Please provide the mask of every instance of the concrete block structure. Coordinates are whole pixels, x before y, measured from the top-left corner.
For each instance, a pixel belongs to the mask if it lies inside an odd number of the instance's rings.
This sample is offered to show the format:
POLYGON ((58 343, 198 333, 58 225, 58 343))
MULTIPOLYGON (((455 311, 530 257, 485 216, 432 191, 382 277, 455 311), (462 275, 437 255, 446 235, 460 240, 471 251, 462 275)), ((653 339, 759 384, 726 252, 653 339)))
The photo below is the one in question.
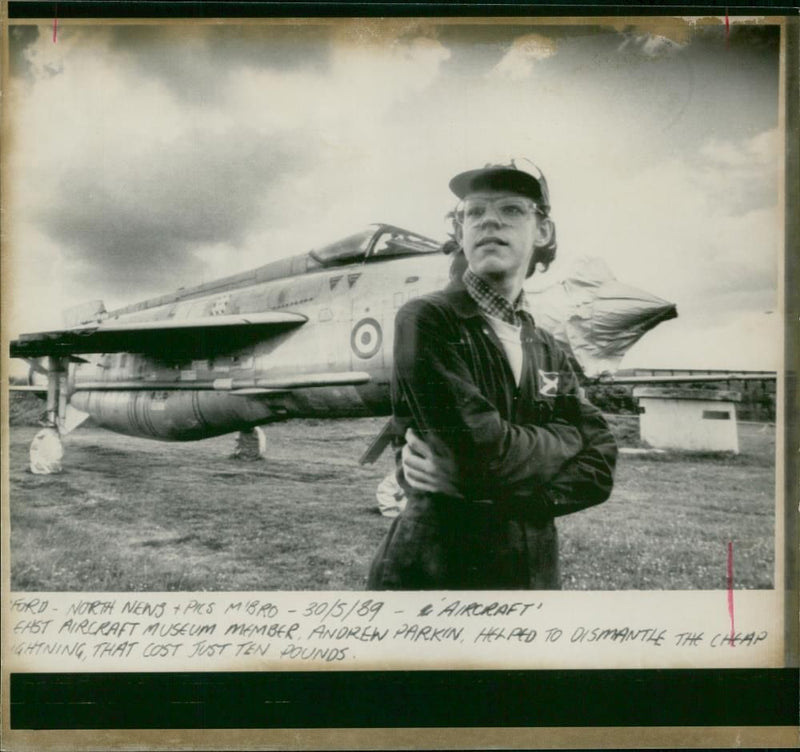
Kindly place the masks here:
POLYGON ((638 402, 640 411, 640 438, 654 448, 693 450, 739 452, 736 410, 735 403, 741 399, 738 392, 728 390, 652 387, 636 387, 632 394, 638 402))

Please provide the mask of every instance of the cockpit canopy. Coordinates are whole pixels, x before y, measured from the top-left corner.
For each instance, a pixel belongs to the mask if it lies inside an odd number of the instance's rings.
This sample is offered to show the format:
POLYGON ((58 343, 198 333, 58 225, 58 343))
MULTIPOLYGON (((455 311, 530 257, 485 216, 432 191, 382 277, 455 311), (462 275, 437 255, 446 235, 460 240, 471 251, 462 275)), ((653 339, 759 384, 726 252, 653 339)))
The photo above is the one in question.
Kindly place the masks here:
POLYGON ((318 271, 325 268, 360 263, 367 263, 417 255, 439 253, 442 246, 435 240, 386 224, 373 224, 364 230, 325 246, 297 255, 283 258, 254 269, 193 287, 180 289, 176 292, 137 303, 109 312, 108 316, 118 316, 180 301, 229 291, 273 280, 293 277, 318 271))
POLYGON ((379 224, 370 226, 365 230, 328 245, 310 251, 309 256, 323 266, 335 266, 356 263, 364 261, 368 262, 421 254, 435 253, 440 251, 442 245, 431 239, 390 225, 379 224))

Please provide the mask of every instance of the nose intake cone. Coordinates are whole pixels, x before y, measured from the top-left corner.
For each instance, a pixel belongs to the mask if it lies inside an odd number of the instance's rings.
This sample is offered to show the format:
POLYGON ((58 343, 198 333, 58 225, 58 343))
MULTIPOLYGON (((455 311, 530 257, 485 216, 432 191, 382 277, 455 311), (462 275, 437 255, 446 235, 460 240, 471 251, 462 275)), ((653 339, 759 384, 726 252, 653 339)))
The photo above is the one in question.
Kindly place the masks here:
POLYGON ((528 293, 528 299, 537 323, 549 331, 572 353, 587 377, 592 378, 616 372, 624 355, 641 337, 660 323, 678 317, 676 305, 648 292, 619 282, 600 259, 581 259, 569 276, 559 283, 536 293, 528 293))

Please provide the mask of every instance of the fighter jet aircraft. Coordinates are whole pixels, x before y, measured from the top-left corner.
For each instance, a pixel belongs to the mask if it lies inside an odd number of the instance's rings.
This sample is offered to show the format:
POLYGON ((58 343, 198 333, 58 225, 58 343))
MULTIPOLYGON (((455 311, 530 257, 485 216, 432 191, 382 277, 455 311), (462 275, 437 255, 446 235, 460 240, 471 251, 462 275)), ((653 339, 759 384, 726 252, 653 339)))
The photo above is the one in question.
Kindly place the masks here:
MULTIPOLYGON (((450 260, 436 240, 390 225, 380 223, 332 244, 273 262, 246 272, 110 311, 99 302, 72 312, 70 325, 60 330, 24 334, 10 343, 10 355, 30 362, 32 387, 47 391, 47 421, 58 435, 65 434, 89 414, 100 427, 125 434, 163 440, 193 440, 253 428, 273 421, 299 417, 347 417, 389 414, 394 315, 407 300, 447 285, 450 260)), ((601 263, 593 260, 569 279, 530 296, 536 319, 564 343, 587 377, 613 372, 625 351, 653 326, 677 315, 674 304, 617 282, 601 263)))

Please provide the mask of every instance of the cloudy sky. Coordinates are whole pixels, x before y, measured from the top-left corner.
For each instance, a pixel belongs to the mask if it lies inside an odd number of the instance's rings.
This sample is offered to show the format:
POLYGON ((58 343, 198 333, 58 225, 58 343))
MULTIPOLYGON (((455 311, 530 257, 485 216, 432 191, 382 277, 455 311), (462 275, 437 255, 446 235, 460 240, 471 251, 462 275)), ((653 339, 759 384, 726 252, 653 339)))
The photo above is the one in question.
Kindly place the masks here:
POLYGON ((531 157, 547 174, 559 240, 559 260, 536 284, 557 280, 579 256, 603 256, 618 279, 677 303, 680 319, 660 325, 629 352, 622 366, 777 369, 782 337, 777 292, 783 226, 778 200, 783 148, 779 128, 779 29, 733 24, 726 39, 724 24, 698 25, 661 19, 657 26, 601 26, 375 19, 371 21, 290 22, 189 25, 60 25, 54 42, 52 25, 10 27, 9 148, 3 231, 13 279, 4 310, 10 334, 61 326, 61 309, 99 297, 113 307, 246 269, 313 247, 382 220, 442 239, 447 235, 444 216, 454 203, 446 182, 458 171, 514 155, 531 157))

